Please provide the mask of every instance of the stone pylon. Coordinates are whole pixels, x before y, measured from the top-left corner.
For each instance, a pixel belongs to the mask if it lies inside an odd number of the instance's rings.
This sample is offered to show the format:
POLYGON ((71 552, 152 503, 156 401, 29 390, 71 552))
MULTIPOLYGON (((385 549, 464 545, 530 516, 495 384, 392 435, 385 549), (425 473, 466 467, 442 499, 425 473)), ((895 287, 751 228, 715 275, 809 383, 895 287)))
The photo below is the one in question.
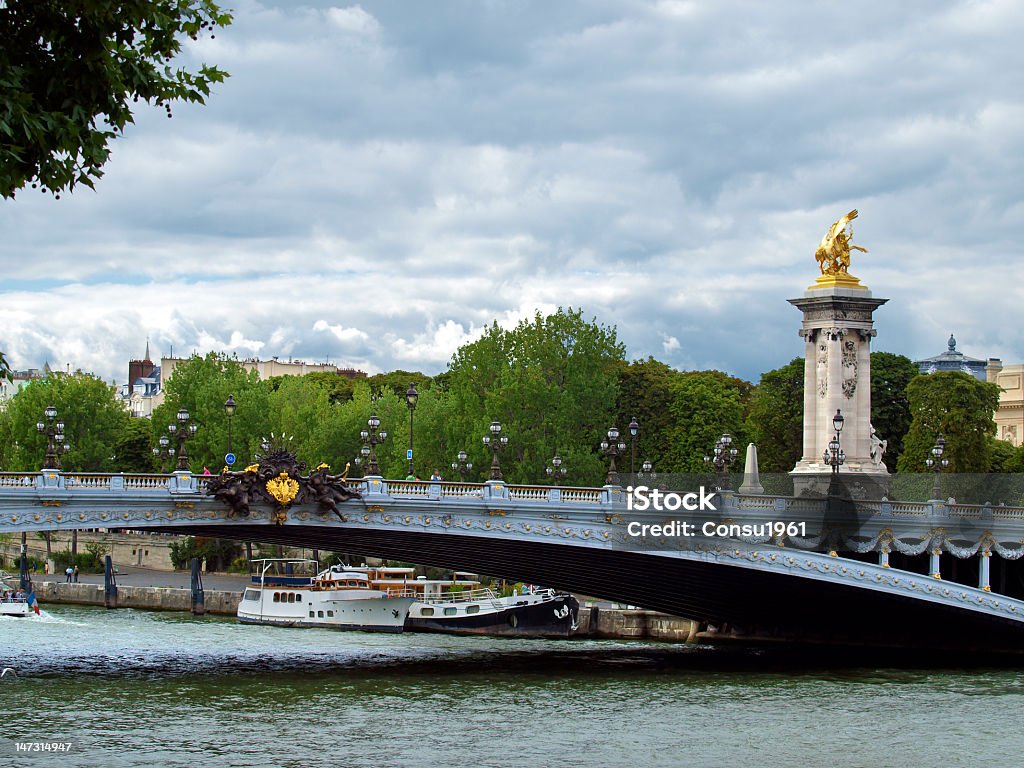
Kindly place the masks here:
POLYGON ((764 493, 764 489, 759 480, 759 473, 756 444, 750 442, 747 447, 744 471, 744 478, 742 483, 738 490, 740 494, 758 495, 764 493))
POLYGON ((876 334, 873 324, 873 311, 889 300, 877 298, 857 279, 847 274, 837 275, 823 274, 802 296, 788 301, 804 313, 800 333, 805 342, 803 444, 802 457, 791 473, 796 495, 823 494, 827 490, 832 468, 822 458, 835 433, 833 420, 838 410, 844 418, 839 440, 846 457, 839 474, 845 489, 854 496, 878 498, 887 490, 889 474, 881 460, 886 435, 875 436, 870 421, 871 401, 870 342, 876 334))

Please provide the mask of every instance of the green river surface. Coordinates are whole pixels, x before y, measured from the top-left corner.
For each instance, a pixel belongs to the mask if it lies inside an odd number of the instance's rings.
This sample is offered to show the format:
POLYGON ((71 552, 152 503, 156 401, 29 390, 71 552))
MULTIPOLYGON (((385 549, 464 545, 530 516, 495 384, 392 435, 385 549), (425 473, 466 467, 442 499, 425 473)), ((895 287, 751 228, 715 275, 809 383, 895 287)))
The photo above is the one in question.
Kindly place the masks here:
POLYGON ((47 606, 41 619, 0 619, 0 658, 18 673, 0 679, 0 766, 285 766, 390 768, 394 766, 588 766, 639 768, 655 766, 1024 766, 1024 673, 1014 668, 902 669, 748 650, 724 650, 663 644, 581 640, 553 641, 418 634, 397 635, 248 626, 223 617, 71 606, 47 606), (71 742, 71 753, 55 754, 16 752, 15 742, 71 742))

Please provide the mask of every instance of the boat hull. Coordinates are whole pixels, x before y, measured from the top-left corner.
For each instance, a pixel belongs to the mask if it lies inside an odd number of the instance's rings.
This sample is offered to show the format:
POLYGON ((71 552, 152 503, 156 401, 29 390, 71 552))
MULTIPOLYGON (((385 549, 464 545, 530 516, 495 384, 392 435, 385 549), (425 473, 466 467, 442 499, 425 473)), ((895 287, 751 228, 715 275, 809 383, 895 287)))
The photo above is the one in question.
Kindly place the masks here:
POLYGON ((411 598, 359 597, 355 593, 343 594, 336 592, 314 592, 294 588, 285 593, 297 597, 294 602, 272 602, 270 590, 246 589, 236 614, 240 623, 293 627, 319 627, 341 630, 387 632, 402 632, 411 606, 415 602, 411 598))
POLYGON ((522 637, 560 638, 570 637, 578 625, 579 602, 570 595, 557 595, 553 599, 537 603, 521 605, 511 604, 503 610, 470 615, 422 617, 411 612, 406 624, 406 631, 437 632, 453 634, 522 637))

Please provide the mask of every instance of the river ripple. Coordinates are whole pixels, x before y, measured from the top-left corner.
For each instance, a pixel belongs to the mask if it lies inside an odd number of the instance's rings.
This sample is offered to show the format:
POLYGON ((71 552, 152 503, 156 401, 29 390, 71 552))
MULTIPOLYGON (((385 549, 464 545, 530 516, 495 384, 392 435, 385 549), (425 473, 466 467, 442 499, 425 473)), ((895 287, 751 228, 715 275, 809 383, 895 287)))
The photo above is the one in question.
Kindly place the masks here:
POLYGON ((639 643, 472 638, 419 634, 392 635, 246 626, 218 617, 195 618, 182 614, 53 605, 42 620, 0 620, 0 656, 19 673, 0 684, 0 716, 8 736, 18 740, 74 742, 71 756, 14 754, 12 744, 0 744, 0 765, 105 766, 330 766, 334 768, 592 766, 606 767, 791 765, 796 766, 1013 766, 1024 764, 1024 735, 1017 716, 1024 704, 1024 675, 1014 669, 934 670, 838 665, 841 660, 639 643))

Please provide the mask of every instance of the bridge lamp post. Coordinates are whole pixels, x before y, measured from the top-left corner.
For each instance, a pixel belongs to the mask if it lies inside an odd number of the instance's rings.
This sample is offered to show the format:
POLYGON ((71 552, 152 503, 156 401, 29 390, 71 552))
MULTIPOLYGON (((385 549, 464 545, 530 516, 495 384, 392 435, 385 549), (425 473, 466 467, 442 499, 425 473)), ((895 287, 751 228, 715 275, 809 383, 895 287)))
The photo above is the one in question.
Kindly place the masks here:
POLYGON ((462 482, 466 482, 466 477, 469 471, 471 471, 473 467, 472 463, 467 461, 468 456, 465 450, 460 450, 457 455, 457 460, 451 464, 451 468, 459 474, 462 482))
POLYGON ((832 420, 835 433, 823 453, 823 463, 831 467, 831 476, 828 493, 831 497, 839 492, 839 467, 845 463, 845 453, 841 446, 840 438, 845 420, 839 408, 832 420))
POLYGON ((653 470, 653 466, 652 462, 648 460, 643 460, 641 467, 641 471, 638 475, 638 478, 642 480, 653 480, 656 478, 656 474, 653 470))
POLYGON ((704 461, 714 466, 718 479, 718 490, 723 491, 731 491, 729 471, 738 454, 738 449, 732 446, 733 437, 728 433, 724 433, 716 442, 711 456, 705 455, 704 461))
POLYGON ((190 415, 186 408, 180 407, 176 415, 177 425, 173 424, 168 426, 168 431, 177 438, 177 454, 176 471, 190 471, 186 445, 187 441, 195 436, 198 429, 197 425, 190 420, 190 415))
POLYGON ((949 460, 943 457, 945 446, 945 441, 941 433, 931 451, 932 456, 926 459, 926 465, 934 474, 934 481, 932 491, 932 499, 941 499, 941 479, 940 474, 944 468, 948 466, 949 460))
POLYGON ((168 458, 173 458, 176 452, 174 448, 169 447, 170 443, 169 437, 162 434, 158 440, 159 446, 152 449, 153 455, 160 463, 160 468, 162 472, 164 468, 164 463, 168 458))
POLYGON ((563 462, 562 458, 556 453, 553 457, 549 466, 547 466, 545 471, 548 476, 553 482, 556 487, 561 479, 562 481, 567 475, 567 470, 562 466, 563 462))
POLYGON ((501 434, 502 426, 496 419, 490 425, 489 429, 491 434, 483 436, 483 443, 491 449, 492 453, 492 462, 490 470, 490 480, 502 480, 503 477, 498 459, 499 452, 507 446, 508 440, 507 436, 501 434))
POLYGON ((366 462, 366 476, 380 476, 380 470, 377 460, 376 449, 387 437, 387 432, 380 429, 380 420, 373 411, 367 422, 368 429, 361 431, 360 436, 364 444, 360 451, 361 456, 366 462))
POLYGON ((64 433, 65 425, 63 421, 57 419, 57 409, 51 404, 44 411, 45 422, 41 421, 37 422, 37 431, 47 437, 47 448, 43 465, 43 469, 61 469, 60 455, 67 452, 70 448, 70 444, 66 443, 64 433))
POLYGON ((230 393, 224 404, 224 409, 227 416, 228 436, 227 454, 232 454, 232 419, 236 408, 236 404, 233 397, 230 393))
POLYGON ((636 474, 637 468, 637 435, 640 434, 640 426, 637 422, 635 415, 630 421, 630 474, 636 474))
POLYGON ((628 426, 628 430, 631 438, 631 461, 630 470, 631 474, 635 474, 636 448, 636 443, 639 430, 639 425, 634 415, 631 420, 628 426))
POLYGON ((409 434, 408 461, 409 476, 415 477, 413 453, 413 417, 419 395, 414 385, 410 384, 406 392, 406 402, 409 409, 409 419, 410 423, 409 434))
POLYGON ((600 446, 606 457, 609 457, 609 469, 606 479, 606 485, 619 485, 619 479, 616 464, 616 458, 626 450, 626 444, 619 439, 620 433, 616 426, 611 426, 607 433, 607 439, 601 442, 600 446))

